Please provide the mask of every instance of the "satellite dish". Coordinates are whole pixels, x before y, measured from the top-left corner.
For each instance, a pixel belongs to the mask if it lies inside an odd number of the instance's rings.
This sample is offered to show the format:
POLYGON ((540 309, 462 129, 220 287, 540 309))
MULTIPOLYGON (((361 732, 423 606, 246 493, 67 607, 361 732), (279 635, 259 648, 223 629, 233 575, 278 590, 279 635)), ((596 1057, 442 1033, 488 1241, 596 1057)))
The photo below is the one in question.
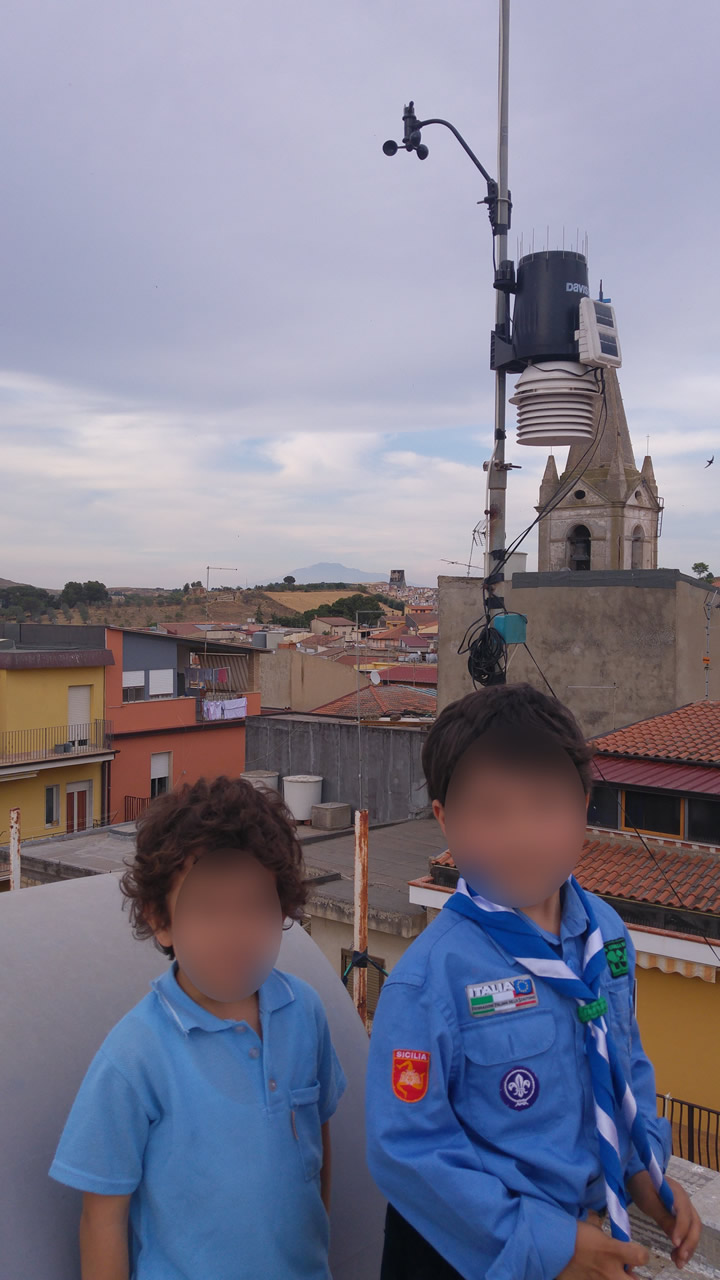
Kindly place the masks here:
POLYGON ((371 682, 375 687, 381 683, 381 676, 377 670, 371 670, 370 677, 371 682))

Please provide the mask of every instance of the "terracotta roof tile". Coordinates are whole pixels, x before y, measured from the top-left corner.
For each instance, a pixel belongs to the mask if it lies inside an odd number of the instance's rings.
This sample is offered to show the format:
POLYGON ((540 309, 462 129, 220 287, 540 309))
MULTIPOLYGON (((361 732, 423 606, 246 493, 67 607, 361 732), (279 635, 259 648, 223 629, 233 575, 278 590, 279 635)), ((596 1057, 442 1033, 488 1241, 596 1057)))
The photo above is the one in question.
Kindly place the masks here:
MULTIPOLYGON (((720 915, 720 848, 697 845, 679 841, 647 839, 650 854, 639 838, 629 835, 615 835, 605 830, 589 829, 575 875, 584 888, 603 896, 664 906, 676 910, 686 910, 720 915)), ((441 867, 454 867, 452 855, 447 851, 431 861, 441 867)))
POLYGON ((700 764, 720 764, 720 700, 705 700, 693 703, 661 715, 622 728, 594 739, 592 743, 598 753, 658 760, 685 761, 700 764))
MULTIPOLYGON (((376 719, 383 716, 411 714, 429 717, 435 717, 437 705, 437 695, 435 690, 419 689, 398 685, 382 686, 369 686, 360 690, 360 719, 376 719)), ((358 712, 358 694, 353 692, 315 709, 316 714, 356 717, 358 712)))

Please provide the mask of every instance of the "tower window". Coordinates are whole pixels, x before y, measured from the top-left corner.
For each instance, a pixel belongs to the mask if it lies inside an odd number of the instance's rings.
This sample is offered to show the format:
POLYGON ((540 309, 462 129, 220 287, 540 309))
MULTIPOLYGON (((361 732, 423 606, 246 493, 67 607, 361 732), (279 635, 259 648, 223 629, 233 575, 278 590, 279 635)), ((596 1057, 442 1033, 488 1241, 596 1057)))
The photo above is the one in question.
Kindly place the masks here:
POLYGON ((582 489, 577 489, 573 495, 576 500, 583 500, 586 496, 586 491, 582 489))
POLYGON ((577 525, 570 532, 568 536, 568 563, 571 570, 578 571, 588 571, 591 567, 591 535, 589 529, 584 525, 577 525))
POLYGON ((632 533, 631 556, 631 568, 634 570, 639 570, 643 568, 644 552, 644 537, 642 527, 636 526, 632 533))

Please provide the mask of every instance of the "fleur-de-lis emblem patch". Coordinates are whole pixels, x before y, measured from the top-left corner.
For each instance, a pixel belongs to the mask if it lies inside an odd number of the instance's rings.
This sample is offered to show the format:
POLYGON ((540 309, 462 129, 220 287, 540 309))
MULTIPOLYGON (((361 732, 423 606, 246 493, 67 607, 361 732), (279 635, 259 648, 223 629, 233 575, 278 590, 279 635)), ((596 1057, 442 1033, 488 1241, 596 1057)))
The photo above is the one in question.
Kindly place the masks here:
POLYGON ((526 1067, 514 1067, 504 1075, 500 1085, 500 1092, 503 1102, 513 1110, 519 1110, 529 1107, 536 1102, 539 1092, 539 1082, 535 1073, 526 1067))

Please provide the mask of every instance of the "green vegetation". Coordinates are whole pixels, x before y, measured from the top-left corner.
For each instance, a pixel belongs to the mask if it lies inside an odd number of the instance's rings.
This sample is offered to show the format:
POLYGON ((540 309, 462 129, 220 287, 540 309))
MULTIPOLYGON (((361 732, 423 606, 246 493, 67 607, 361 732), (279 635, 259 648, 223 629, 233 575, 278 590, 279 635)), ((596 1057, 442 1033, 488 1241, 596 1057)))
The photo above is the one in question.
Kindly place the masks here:
POLYGON ((383 604, 404 614, 405 608, 404 603, 392 599, 383 595, 373 595, 359 592, 353 595, 341 598, 331 605, 324 604, 314 609, 308 610, 298 616, 290 617, 275 614, 270 618, 273 625, 293 627, 300 629, 308 626, 315 618, 332 617, 342 617, 354 622, 358 613, 362 616, 365 625, 373 621, 372 614, 384 615, 383 604))

